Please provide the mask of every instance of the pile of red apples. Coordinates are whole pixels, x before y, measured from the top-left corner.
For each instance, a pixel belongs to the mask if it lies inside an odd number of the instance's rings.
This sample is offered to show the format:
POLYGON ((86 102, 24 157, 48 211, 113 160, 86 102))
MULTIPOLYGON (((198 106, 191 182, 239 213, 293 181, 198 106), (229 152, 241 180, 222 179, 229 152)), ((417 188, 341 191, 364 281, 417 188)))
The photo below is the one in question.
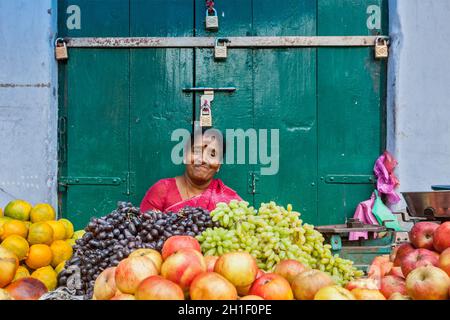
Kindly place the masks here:
POLYGON ((199 243, 196 239, 188 236, 173 236, 166 240, 161 253, 151 249, 139 249, 135 251, 127 258, 121 261, 117 267, 108 268, 101 273, 95 282, 93 299, 100 300, 256 300, 361 300, 359 296, 336 284, 333 278, 328 274, 319 270, 312 270, 296 260, 283 260, 278 263, 273 272, 267 273, 258 268, 255 258, 248 253, 243 251, 227 253, 219 257, 202 255, 199 243))
POLYGON ((402 244, 394 248, 390 256, 381 256, 376 258, 369 269, 369 279, 366 279, 359 285, 367 287, 369 282, 376 286, 387 299, 396 300, 447 300, 450 296, 450 222, 445 222, 441 224, 433 222, 419 222, 414 225, 409 233, 409 238, 410 242, 402 244))

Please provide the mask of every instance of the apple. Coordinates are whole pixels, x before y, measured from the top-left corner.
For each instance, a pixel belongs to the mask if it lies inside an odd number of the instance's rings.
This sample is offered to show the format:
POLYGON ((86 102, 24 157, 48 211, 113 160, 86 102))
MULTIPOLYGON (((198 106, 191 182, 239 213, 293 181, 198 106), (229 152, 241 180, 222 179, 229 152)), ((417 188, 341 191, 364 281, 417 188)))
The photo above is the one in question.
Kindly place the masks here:
POLYGON ((347 283, 346 287, 345 288, 350 291, 356 288, 369 289, 379 290, 379 287, 376 280, 369 278, 358 278, 360 279, 355 279, 347 283))
POLYGON ((380 290, 386 299, 389 299, 392 294, 395 293, 399 293, 406 296, 407 292, 406 287, 406 283, 404 279, 396 276, 388 276, 390 275, 383 277, 381 281, 381 286, 380 290))
POLYGON ((391 251, 391 252, 389 256, 389 260, 390 262, 394 262, 396 257, 399 246, 395 246, 391 251))
POLYGON ((336 285, 332 277, 326 273, 318 270, 309 270, 304 272, 303 272, 296 276, 291 284, 294 295, 297 300, 313 300, 316 294, 321 288, 336 285))
POLYGON ((390 275, 400 277, 404 279, 404 276, 401 270, 401 267, 399 266, 397 267, 393 267, 389 273, 387 274, 390 275))
POLYGON ((406 286, 408 294, 413 300, 446 300, 449 296, 450 278, 444 271, 432 265, 420 267, 412 271, 407 277, 406 282, 406 286))
POLYGON ((295 260, 289 259, 287 260, 283 260, 278 263, 275 268, 274 273, 278 274, 283 277, 291 284, 294 278, 299 274, 304 271, 308 270, 308 269, 305 265, 295 260))
POLYGON ((192 300, 237 300, 238 296, 237 291, 233 284, 224 277, 217 273, 213 272, 205 272, 196 276, 192 282, 190 288, 190 296, 192 300))
POLYGON ((446 248, 440 255, 439 260, 439 268, 441 268, 443 270, 450 276, 450 248, 446 248))
POLYGON ((30 277, 24 277, 9 284, 5 289, 11 297, 15 300, 37 300, 43 295, 48 292, 48 290, 44 283, 37 279, 30 277))
POLYGON ((416 268, 428 265, 439 266, 439 254, 433 251, 426 249, 416 249, 403 257, 401 267, 403 275, 407 277, 410 272, 416 268))
POLYGON ((136 300, 184 300, 184 294, 182 289, 176 284, 160 276, 156 275, 155 276, 151 276, 143 280, 139 285, 136 291, 135 296, 136 300))
POLYGON ((437 223, 431 222, 420 222, 415 224, 412 228, 409 233, 409 238, 413 246, 417 248, 422 248, 430 250, 433 250, 433 235, 435 231, 439 226, 437 223))
POLYGON ((254 295, 247 295, 245 296, 244 296, 238 300, 265 300, 262 297, 254 295))
POLYGON ((9 284, 13 281, 15 274, 19 266, 19 261, 16 255, 12 252, 4 247, 0 246, 0 288, 2 288, 9 284))
POLYGON ((397 293, 394 293, 390 296, 388 300, 412 300, 409 296, 405 295, 400 294, 402 293, 395 292, 397 293))
POLYGON ((134 294, 139 285, 141 281, 150 276, 158 274, 157 268, 151 259, 145 256, 138 256, 136 257, 130 257, 125 259, 120 262, 116 268, 115 273, 115 277, 116 287, 123 293, 134 294))
POLYGON ((394 265, 390 260, 390 256, 388 255, 381 255, 383 256, 379 256, 375 257, 368 271, 368 277, 375 280, 376 280, 378 284, 382 277, 389 273, 392 268, 394 265))
POLYGON ((433 244, 436 251, 441 252, 450 247, 450 221, 441 224, 435 231, 434 236, 434 240, 433 244))
MULTIPOLYGON (((248 295, 248 293, 253 283, 252 281, 252 284, 245 286, 241 286, 243 287, 237 286, 236 288, 239 295, 242 296, 248 295)), ((260 269, 259 269, 256 276, 255 280, 259 278, 266 273, 260 269)))
POLYGON ((96 300, 109 300, 116 295, 117 290, 115 280, 115 273, 116 267, 111 267, 102 271, 95 281, 94 287, 94 291, 93 295, 96 300))
POLYGON ((241 286, 237 286, 236 288, 239 295, 242 296, 248 295, 250 289, 252 285, 251 283, 250 285, 239 287, 241 286))
POLYGON ((314 297, 314 300, 356 300, 353 294, 348 290, 337 285, 332 285, 334 286, 328 286, 324 287, 317 291, 317 292, 314 297))
POLYGON ((272 273, 267 273, 262 276, 256 280, 252 285, 249 291, 249 295, 256 295, 261 297, 266 300, 293 300, 293 293, 288 281, 279 275, 272 273))
POLYGON ((372 289, 354 288, 351 292, 357 300, 386 300, 385 296, 378 290, 372 289))
POLYGON ((161 275, 165 278, 179 285, 185 293, 188 291, 192 281, 199 274, 206 271, 206 265, 203 255, 195 249, 189 248, 187 249, 182 249, 171 255, 163 262, 161 269, 161 275))
POLYGON ((190 248, 196 250, 201 253, 201 249, 200 244, 194 237, 177 235, 178 236, 173 236, 168 238, 165 242, 161 251, 163 260, 166 260, 169 256, 178 251, 184 249, 190 248))
POLYGON ((414 251, 416 249, 409 243, 403 243, 396 249, 397 251, 396 256, 394 262, 394 266, 401 266, 401 262, 404 256, 410 252, 414 251))
POLYGON ((232 253, 227 253, 221 256, 217 261, 213 271, 223 276, 235 286, 238 287, 244 287, 250 285, 255 281, 258 270, 257 264, 255 258, 246 252, 230 252, 232 253))
POLYGON ((214 272, 214 268, 216 263, 219 258, 220 257, 214 256, 207 256, 205 258, 204 257, 207 268, 207 272, 214 272))
POLYGON ((130 257, 141 256, 145 256, 151 259, 152 261, 155 265, 158 271, 158 273, 160 273, 162 262, 162 258, 161 254, 157 251, 153 249, 148 249, 142 248, 144 249, 138 249, 132 252, 129 256, 130 257))
POLYGON ((130 294, 119 293, 120 294, 117 294, 113 297, 109 300, 136 300, 135 296, 130 294))

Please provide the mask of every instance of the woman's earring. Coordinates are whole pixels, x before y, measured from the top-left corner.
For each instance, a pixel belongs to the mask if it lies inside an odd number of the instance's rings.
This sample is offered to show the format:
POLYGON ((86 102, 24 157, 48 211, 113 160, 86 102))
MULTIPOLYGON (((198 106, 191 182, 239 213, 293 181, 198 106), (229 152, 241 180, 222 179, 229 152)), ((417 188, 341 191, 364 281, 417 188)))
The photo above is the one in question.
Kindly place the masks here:
POLYGON ((220 169, 219 167, 216 171, 217 174, 220 170, 220 169))

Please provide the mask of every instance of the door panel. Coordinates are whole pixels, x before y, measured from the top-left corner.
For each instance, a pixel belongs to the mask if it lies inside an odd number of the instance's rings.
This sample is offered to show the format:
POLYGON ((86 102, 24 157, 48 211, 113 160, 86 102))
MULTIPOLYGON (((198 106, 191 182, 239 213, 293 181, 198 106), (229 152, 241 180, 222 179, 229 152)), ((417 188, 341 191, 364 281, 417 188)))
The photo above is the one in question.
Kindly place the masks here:
MULTIPOLYGON (((258 192, 255 196, 255 205, 273 200, 282 205, 292 204, 295 210, 300 211, 304 219, 310 222, 317 222, 317 132, 316 109, 316 49, 308 48, 290 48, 288 49, 266 49, 254 50, 254 84, 255 106, 255 127, 259 129, 279 129, 279 172, 275 175, 261 175, 257 187, 258 192)), ((253 22, 254 34, 260 36, 289 36, 293 35, 314 36, 316 32, 316 0, 288 0, 281 4, 270 1, 254 1, 253 22)), ((259 164, 258 170, 267 166, 259 164)))
MULTIPOLYGON (((317 173, 317 138, 316 103, 315 49, 300 50, 296 49, 286 50, 255 50, 254 83, 255 105, 255 127, 259 129, 279 129, 279 172, 275 175, 261 175, 257 188, 258 192, 255 197, 255 205, 259 206, 261 202, 266 202, 273 200, 283 205, 290 203, 309 221, 316 221, 317 173)), ((268 166, 260 164, 258 169, 268 166)))
MULTIPOLYGON (((245 131, 254 127, 253 88, 253 78, 252 69, 253 61, 252 50, 234 50, 227 60, 223 63, 214 61, 212 49, 198 49, 196 52, 196 86, 219 87, 236 87, 236 92, 232 93, 216 93, 211 107, 212 111, 213 127, 220 130, 225 135, 226 129, 241 129, 245 131)), ((246 153, 246 160, 245 164, 237 164, 237 146, 235 142, 234 155, 234 164, 224 164, 221 169, 218 178, 223 179, 224 183, 236 191, 240 196, 248 201, 253 202, 253 195, 248 192, 248 173, 254 170, 254 164, 249 163, 248 147, 246 153)), ((198 121, 200 109, 200 98, 197 94, 195 101, 195 116, 198 121)), ((230 153, 230 149, 226 152, 230 153)))
POLYGON ((67 77, 69 91, 67 103, 67 169, 65 173, 68 177, 80 179, 81 185, 68 184, 65 196, 65 215, 74 222, 77 228, 85 225, 91 216, 101 214, 113 208, 119 200, 126 199, 126 180, 116 186, 98 184, 88 185, 82 184, 85 177, 123 177, 128 171, 129 127, 128 129, 129 109, 128 101, 129 87, 128 51, 91 49, 89 50, 71 50, 70 55, 71 62, 68 66, 67 77))
MULTIPOLYGON (((184 169, 184 165, 175 165, 171 159, 171 149, 177 143, 171 141, 171 133, 177 129, 185 129, 190 130, 192 126, 193 104, 192 98, 182 93, 182 88, 192 86, 194 77, 193 58, 193 49, 174 49, 153 48, 149 49, 130 49, 130 56, 130 160, 130 168, 133 178, 133 190, 131 190, 131 202, 139 205, 148 188, 158 180, 182 174, 184 169)), ((130 0, 130 10, 132 18, 130 22, 131 26, 130 35, 134 37, 170 37, 193 36, 194 16, 193 1, 163 0, 148 1, 144 0, 130 0)))
POLYGON ((174 130, 182 128, 190 130, 192 122, 192 99, 181 92, 181 88, 191 86, 193 76, 192 49, 153 49, 151 50, 131 50, 131 80, 130 85, 131 95, 130 99, 131 111, 130 125, 131 135, 130 158, 130 167, 135 179, 135 185, 136 189, 132 191, 132 202, 139 205, 148 188, 160 179, 171 177, 182 174, 184 169, 184 165, 175 165, 171 160, 171 151, 176 142, 171 142, 171 135, 174 130))
MULTIPOLYGON (((383 148, 384 135, 383 128, 384 110, 385 62, 375 60, 373 48, 318 48, 317 82, 318 104, 318 169, 319 184, 318 195, 318 210, 320 224, 329 224, 342 223, 346 217, 351 217, 358 203, 369 198, 374 188, 373 182, 369 179, 373 174, 373 165, 383 148)), ((319 35, 369 35, 387 32, 386 7, 386 1, 351 1, 339 2, 328 0, 319 0, 318 7, 319 35), (367 11, 369 5, 378 5, 382 14, 381 29, 369 29, 367 22, 369 18, 367 11)))

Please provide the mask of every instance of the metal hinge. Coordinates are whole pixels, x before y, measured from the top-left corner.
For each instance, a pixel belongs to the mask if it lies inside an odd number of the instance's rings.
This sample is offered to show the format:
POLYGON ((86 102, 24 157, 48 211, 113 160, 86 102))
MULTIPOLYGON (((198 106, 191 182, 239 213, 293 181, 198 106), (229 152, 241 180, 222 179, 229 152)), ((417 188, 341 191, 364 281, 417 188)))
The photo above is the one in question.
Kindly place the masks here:
POLYGON ((250 171, 248 173, 248 193, 252 194, 256 194, 260 192, 258 191, 257 190, 257 184, 260 179, 260 172, 250 171))

